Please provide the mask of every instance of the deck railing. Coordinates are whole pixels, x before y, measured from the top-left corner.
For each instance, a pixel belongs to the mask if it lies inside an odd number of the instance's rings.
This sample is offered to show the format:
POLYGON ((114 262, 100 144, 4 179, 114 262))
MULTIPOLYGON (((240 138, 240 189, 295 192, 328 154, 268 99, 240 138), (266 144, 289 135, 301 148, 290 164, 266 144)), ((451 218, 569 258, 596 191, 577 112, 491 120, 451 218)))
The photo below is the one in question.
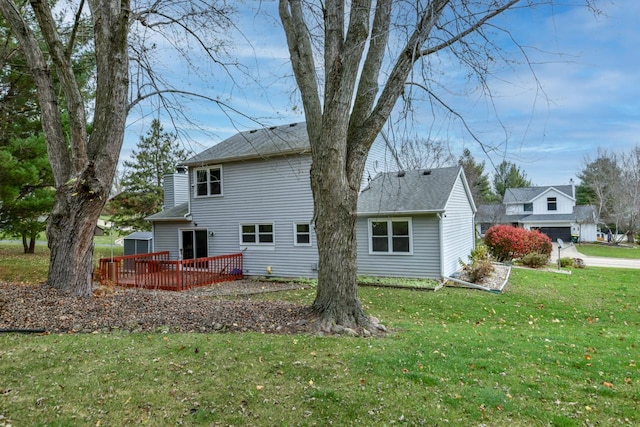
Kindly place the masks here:
POLYGON ((243 258, 242 253, 184 260, 169 260, 169 252, 157 252, 147 254, 131 255, 100 259, 100 268, 99 279, 102 284, 109 283, 121 286, 180 291, 195 287, 208 285, 225 281, 241 279, 243 275, 243 258))

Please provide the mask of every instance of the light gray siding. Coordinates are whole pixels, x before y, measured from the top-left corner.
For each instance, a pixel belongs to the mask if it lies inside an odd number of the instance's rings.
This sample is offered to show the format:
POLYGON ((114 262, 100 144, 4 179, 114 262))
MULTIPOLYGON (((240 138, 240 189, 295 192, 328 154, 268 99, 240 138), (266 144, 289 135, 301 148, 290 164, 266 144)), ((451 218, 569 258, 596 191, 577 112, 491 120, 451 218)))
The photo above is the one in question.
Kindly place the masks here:
MULTIPOLYGON (((222 164, 223 197, 194 197, 192 184, 191 188, 191 213, 195 227, 206 228, 215 235, 209 238, 209 255, 213 256, 244 251, 244 271, 246 275, 263 276, 270 275, 266 270, 271 269, 271 275, 282 277, 315 277, 318 258, 314 232, 311 232, 311 246, 294 246, 294 223, 311 223, 313 215, 313 203, 309 179, 310 157, 305 155, 239 162, 222 164), (255 246, 242 244, 240 238, 240 224, 273 223, 275 241, 273 245, 255 246)), ((190 170, 190 181, 193 185, 194 170, 190 170)))
POLYGON ((370 149, 365 163, 360 190, 364 189, 372 179, 376 177, 380 173, 392 171, 398 169, 398 165, 395 156, 394 149, 383 134, 381 133, 376 138, 370 149))
POLYGON ((187 202, 189 194, 188 191, 188 176, 183 173, 171 173, 163 176, 164 204, 164 209, 169 209, 183 203, 187 202))
POLYGON ((153 226, 153 252, 157 252, 170 251, 170 259, 175 260, 180 259, 179 244, 179 233, 180 229, 189 227, 190 222, 155 222, 153 226))
POLYGON ((411 218, 412 228, 412 243, 413 251, 411 255, 389 254, 370 254, 369 245, 369 217, 359 217, 357 223, 358 261, 358 275, 377 276, 423 278, 440 279, 439 221, 436 215, 416 215, 411 218))
POLYGON ((442 243, 443 245, 443 269, 442 273, 446 276, 450 275, 460 268, 459 260, 467 262, 469 256, 475 245, 472 206, 464 187, 461 176, 458 176, 447 203, 442 225, 443 229, 442 243))

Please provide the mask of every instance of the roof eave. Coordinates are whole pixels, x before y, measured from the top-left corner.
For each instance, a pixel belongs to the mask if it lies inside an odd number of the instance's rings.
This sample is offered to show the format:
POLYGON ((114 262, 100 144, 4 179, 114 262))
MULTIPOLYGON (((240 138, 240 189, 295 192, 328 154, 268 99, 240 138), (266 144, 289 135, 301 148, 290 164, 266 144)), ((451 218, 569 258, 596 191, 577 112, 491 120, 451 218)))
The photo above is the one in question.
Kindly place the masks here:
POLYGON ((385 216, 383 215, 389 216, 394 215, 392 216, 407 215, 420 215, 433 214, 444 213, 446 209, 432 209, 430 210, 424 210, 402 211, 386 211, 364 212, 357 212, 357 216, 367 216, 380 215, 385 216))
POLYGON ((282 157, 290 155, 302 155, 311 153, 309 149, 304 149, 302 150, 298 149, 296 150, 291 150, 276 152, 277 153, 261 154, 255 153, 247 155, 220 158, 216 159, 209 159, 197 161, 183 162, 182 164, 189 167, 198 167, 208 165, 218 164, 260 159, 267 159, 275 157, 282 157))

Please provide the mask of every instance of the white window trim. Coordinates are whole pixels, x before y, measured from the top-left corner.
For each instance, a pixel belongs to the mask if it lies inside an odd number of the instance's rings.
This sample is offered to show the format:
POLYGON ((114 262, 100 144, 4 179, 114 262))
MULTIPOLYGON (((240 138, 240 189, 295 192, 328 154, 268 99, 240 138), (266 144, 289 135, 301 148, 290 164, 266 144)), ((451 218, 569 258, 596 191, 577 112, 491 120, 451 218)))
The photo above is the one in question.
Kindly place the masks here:
POLYGON ((413 242, 412 219, 411 217, 394 217, 392 218, 369 218, 368 221, 367 228, 369 247, 369 255, 382 255, 405 256, 413 255, 413 242), (409 252, 394 252, 393 248, 392 222, 408 222, 409 252), (377 251, 373 251, 373 244, 372 223, 374 222, 387 222, 390 234, 387 236, 389 251, 385 252, 377 251))
MULTIPOLYGON (((193 176, 193 192, 194 198, 201 198, 222 197, 224 193, 223 176, 223 165, 219 164, 217 165, 213 165, 205 166, 198 168, 194 169, 193 176), (216 194, 198 195, 198 183, 197 179, 198 171, 207 170, 207 171, 211 169, 220 169, 220 194, 216 194)), ((207 181, 207 194, 210 190, 210 181, 207 181)))
POLYGON ((298 246, 307 247, 312 246, 312 224, 309 222, 294 222, 293 225, 293 230, 294 246, 298 246), (297 226, 300 225, 308 225, 309 227, 309 242, 307 243, 299 243, 298 241, 298 237, 297 226))
POLYGON ((259 248, 272 249, 275 247, 276 233, 275 223, 267 221, 261 221, 257 222, 245 222, 239 223, 239 244, 241 249, 248 248, 248 247, 255 248, 259 248), (259 242, 259 225, 271 225, 272 229, 272 242, 259 242), (243 226, 255 226, 255 231, 256 243, 248 242, 243 242, 243 232, 242 230, 243 226))

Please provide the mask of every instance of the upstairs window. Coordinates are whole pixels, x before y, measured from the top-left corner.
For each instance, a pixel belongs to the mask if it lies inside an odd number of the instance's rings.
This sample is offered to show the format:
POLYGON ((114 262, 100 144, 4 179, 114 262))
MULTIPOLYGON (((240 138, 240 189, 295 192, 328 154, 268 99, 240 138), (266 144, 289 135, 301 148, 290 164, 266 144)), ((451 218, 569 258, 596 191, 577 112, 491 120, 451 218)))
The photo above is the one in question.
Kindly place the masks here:
POLYGON ((524 206, 524 211, 527 212, 533 212, 533 203, 525 203, 524 206))
POLYGON ((556 211, 557 209, 557 198, 555 197, 551 197, 547 198, 547 210, 550 211, 556 211))
POLYGON ((222 166, 213 166, 211 167, 203 168, 195 170, 195 177, 196 197, 217 196, 222 195, 222 166))
POLYGON ((410 254, 412 249, 411 234, 411 223, 410 219, 371 219, 369 223, 370 247, 370 253, 410 254))

